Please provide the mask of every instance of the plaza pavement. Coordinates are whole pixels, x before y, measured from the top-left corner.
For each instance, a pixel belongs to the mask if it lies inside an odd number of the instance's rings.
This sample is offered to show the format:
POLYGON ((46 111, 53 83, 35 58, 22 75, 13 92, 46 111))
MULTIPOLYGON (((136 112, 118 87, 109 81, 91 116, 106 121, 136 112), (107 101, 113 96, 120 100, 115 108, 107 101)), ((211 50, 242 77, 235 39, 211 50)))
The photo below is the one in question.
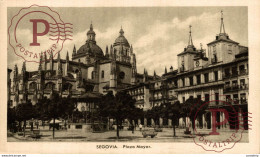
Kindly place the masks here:
MULTIPOLYGON (((163 128, 163 132, 158 132, 157 136, 153 138, 149 137, 145 138, 142 136, 142 132, 136 129, 133 134, 132 131, 124 130, 119 131, 120 136, 120 140, 116 138, 116 131, 114 130, 101 133, 92 133, 91 131, 71 130, 55 130, 55 139, 52 139, 52 130, 42 129, 41 131, 42 137, 36 141, 39 142, 66 142, 123 142, 178 142, 193 142, 193 138, 189 135, 184 134, 184 129, 180 129, 176 128, 176 137, 173 137, 173 128, 163 128)), ((215 140, 221 141, 225 140, 231 136, 234 130, 217 130, 221 135, 207 135, 212 130, 204 129, 200 129, 196 131, 211 140, 215 140)), ((25 137, 19 136, 15 133, 8 133, 8 142, 14 142, 35 141, 35 140, 30 137, 30 131, 27 129, 25 137)), ((246 129, 243 133, 242 139, 239 141, 244 143, 248 141, 248 132, 246 129)), ((151 128, 145 128, 148 129, 153 129, 151 128)))

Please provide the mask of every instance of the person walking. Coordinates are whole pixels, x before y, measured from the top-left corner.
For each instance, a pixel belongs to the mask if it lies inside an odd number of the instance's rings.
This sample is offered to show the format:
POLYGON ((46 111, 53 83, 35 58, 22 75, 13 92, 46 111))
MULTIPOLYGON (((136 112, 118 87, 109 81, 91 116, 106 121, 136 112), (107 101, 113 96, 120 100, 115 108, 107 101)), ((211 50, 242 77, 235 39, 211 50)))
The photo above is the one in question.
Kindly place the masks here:
POLYGON ((140 131, 142 131, 142 124, 140 122, 139 127, 140 131))

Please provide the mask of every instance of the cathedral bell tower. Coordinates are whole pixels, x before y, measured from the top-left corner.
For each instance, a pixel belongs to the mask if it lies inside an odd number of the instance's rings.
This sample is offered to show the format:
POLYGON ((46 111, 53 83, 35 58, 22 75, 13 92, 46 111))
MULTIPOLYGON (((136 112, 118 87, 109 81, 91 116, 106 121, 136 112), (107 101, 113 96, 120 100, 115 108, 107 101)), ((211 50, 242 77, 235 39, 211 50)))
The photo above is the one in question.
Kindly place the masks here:
POLYGON ((192 34, 191 30, 192 26, 190 24, 189 29, 190 29, 189 34, 189 38, 188 45, 185 49, 184 47, 184 51, 177 55, 178 57, 178 72, 182 72, 192 70, 194 69, 194 64, 193 60, 196 55, 197 55, 197 51, 194 45, 193 46, 192 34))
POLYGON ((219 34, 217 35, 215 40, 207 44, 209 52, 208 51, 209 63, 212 64, 216 64, 221 62, 225 63, 233 61, 235 59, 235 55, 239 53, 239 43, 236 42, 230 39, 229 35, 225 32, 224 22, 223 11, 221 11, 221 15, 220 30, 219 34))

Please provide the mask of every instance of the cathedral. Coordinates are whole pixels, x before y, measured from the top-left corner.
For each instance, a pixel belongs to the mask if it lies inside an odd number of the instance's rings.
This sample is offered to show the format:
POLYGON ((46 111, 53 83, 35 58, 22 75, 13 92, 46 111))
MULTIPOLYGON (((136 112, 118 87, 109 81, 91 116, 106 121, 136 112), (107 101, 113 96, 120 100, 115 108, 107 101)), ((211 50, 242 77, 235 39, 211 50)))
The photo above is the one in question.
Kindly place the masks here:
POLYGON ((26 62, 24 62, 20 73, 16 64, 13 70, 13 80, 12 85, 10 88, 10 98, 12 106, 15 106, 21 102, 30 100, 34 105, 40 99, 46 96, 48 98, 52 92, 58 92, 62 97, 70 96, 73 98, 77 98, 83 96, 83 95, 97 97, 110 91, 115 94, 118 90, 122 90, 143 80, 143 75, 137 74, 136 57, 133 48, 125 37, 122 27, 119 32, 119 35, 111 46, 106 46, 105 54, 97 44, 95 32, 92 23, 88 32, 87 33, 87 39, 84 45, 83 45, 78 49, 74 46, 72 53, 72 59, 69 58, 69 52, 67 52, 66 59, 61 59, 59 52, 55 60, 52 53, 48 59, 45 53, 41 55, 37 71, 26 71, 26 62))

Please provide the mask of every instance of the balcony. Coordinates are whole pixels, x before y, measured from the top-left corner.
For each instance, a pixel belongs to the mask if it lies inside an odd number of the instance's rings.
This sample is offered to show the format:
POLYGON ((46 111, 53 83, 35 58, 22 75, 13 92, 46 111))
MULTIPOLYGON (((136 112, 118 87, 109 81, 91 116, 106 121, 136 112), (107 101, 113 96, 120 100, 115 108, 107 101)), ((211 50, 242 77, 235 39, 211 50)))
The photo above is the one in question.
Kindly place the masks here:
POLYGON ((232 73, 231 77, 237 77, 238 75, 238 71, 232 71, 232 73))
POLYGON ((232 87, 233 92, 234 90, 238 90, 239 88, 238 84, 233 84, 232 87))
POLYGON ((241 69, 243 70, 240 70, 239 74, 240 76, 244 75, 248 75, 248 71, 245 69, 241 69))
POLYGON ((241 97, 240 102, 241 105, 246 104, 248 103, 246 98, 242 98, 241 97))
POLYGON ((247 84, 242 84, 244 85, 240 85, 240 89, 243 90, 248 90, 249 89, 249 85, 247 84))
POLYGON ((169 88, 177 88, 177 86, 173 84, 169 84, 168 87, 169 88))
POLYGON ((180 72, 184 72, 184 67, 181 67, 180 70, 180 72))
POLYGON ((211 58, 211 60, 212 64, 213 64, 217 63, 217 59, 215 58, 211 58))
POLYGON ((233 86, 227 85, 225 85, 224 88, 224 92, 228 92, 235 91, 239 89, 239 86, 236 84, 231 85, 233 86))
POLYGON ((226 79, 231 77, 231 74, 229 73, 223 73, 223 78, 226 79))

